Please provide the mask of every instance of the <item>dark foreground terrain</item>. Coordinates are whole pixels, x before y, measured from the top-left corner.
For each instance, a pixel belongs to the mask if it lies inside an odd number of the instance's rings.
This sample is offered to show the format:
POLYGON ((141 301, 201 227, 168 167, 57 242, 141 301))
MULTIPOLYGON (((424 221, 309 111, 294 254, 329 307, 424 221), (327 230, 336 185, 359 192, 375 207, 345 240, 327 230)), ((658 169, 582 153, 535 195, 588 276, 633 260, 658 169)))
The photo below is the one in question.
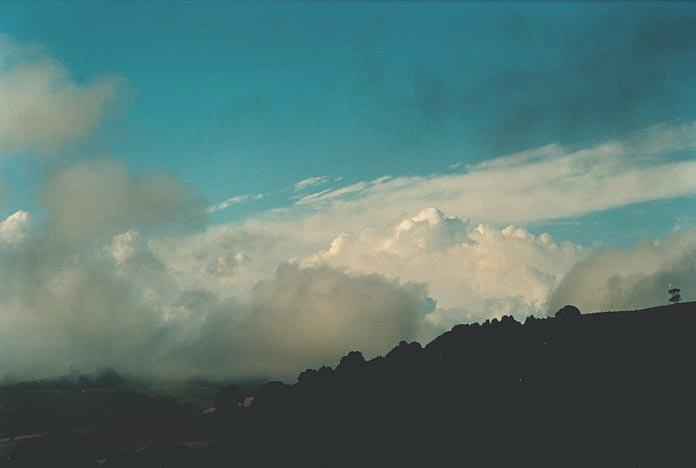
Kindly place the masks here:
MULTIPOLYGON (((548 319, 527 319, 523 325, 509 317, 480 324, 457 326, 425 346, 402 342, 386 355, 366 362, 358 351, 347 354, 337 367, 304 371, 293 386, 273 381, 255 389, 253 405, 243 399, 252 391, 234 386, 216 387, 198 381, 199 399, 139 393, 124 389, 117 375, 106 375, 117 380, 71 392, 113 394, 121 389, 119 407, 139 408, 136 413, 100 420, 89 412, 77 419, 73 411, 51 420, 52 427, 23 434, 0 424, 12 433, 0 444, 1 466, 132 467, 226 467, 281 466, 285 467, 512 466, 696 466, 696 302, 636 311, 591 314, 548 319), (216 412, 203 411, 215 394, 216 412), (65 418, 70 424, 55 424, 65 418)), ((1 389, 5 407, 0 418, 13 408, 33 390, 16 385, 1 389)), ((13 423, 28 428, 33 423, 19 419, 13 423)))

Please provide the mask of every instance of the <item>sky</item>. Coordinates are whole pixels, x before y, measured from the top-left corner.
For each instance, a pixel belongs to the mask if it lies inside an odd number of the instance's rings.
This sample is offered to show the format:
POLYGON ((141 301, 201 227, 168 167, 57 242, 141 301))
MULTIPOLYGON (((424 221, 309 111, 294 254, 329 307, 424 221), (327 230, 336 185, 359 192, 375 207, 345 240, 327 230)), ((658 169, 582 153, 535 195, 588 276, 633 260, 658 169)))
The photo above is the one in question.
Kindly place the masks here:
POLYGON ((427 341, 457 323, 492 319, 505 314, 545 316, 570 302, 587 311, 645 307, 666 302, 668 285, 680 286, 689 301, 696 273, 696 8, 690 3, 519 3, 319 2, 297 3, 111 2, 105 3, 7 2, 0 11, 0 378, 56 375, 74 369, 113 367, 127 372, 176 376, 292 376, 306 367, 332 363, 352 348, 379 355, 403 339, 427 341))

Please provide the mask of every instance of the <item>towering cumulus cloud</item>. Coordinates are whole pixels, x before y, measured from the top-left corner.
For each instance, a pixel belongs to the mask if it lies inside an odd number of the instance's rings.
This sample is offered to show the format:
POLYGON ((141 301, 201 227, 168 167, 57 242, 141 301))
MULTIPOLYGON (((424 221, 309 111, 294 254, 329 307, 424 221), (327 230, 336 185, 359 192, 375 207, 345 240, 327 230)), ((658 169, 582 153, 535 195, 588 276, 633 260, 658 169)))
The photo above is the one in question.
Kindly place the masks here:
POLYGON ((342 234, 332 241, 330 248, 311 257, 308 262, 344 267, 352 271, 377 272, 395 278, 428 284, 430 292, 438 301, 439 309, 429 319, 440 326, 450 326, 459 322, 511 314, 521 317, 531 314, 544 314, 547 296, 573 264, 585 255, 583 249, 571 243, 557 244, 547 235, 534 236, 522 228, 513 226, 500 229, 481 224, 473 226, 465 219, 447 217, 440 210, 429 208, 396 224, 392 230, 382 234, 372 230, 365 230, 355 235, 342 234))

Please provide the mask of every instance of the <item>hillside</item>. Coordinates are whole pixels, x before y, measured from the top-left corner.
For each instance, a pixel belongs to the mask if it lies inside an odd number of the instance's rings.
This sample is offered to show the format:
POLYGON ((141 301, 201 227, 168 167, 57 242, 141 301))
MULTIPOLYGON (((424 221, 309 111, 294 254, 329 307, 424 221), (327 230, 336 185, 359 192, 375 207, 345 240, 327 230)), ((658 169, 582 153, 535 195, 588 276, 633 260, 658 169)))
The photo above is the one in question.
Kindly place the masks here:
POLYGON ((694 461, 689 448, 696 433, 693 422, 696 415, 696 374, 692 360, 696 355, 696 302, 634 311, 586 314, 576 318, 527 319, 523 325, 510 317, 481 324, 459 325, 426 345, 402 342, 383 357, 365 361, 359 352, 350 352, 337 367, 303 371, 294 386, 273 381, 259 388, 252 408, 238 407, 240 393, 233 391, 219 394, 216 414, 192 421, 172 419, 166 425, 186 424, 190 429, 136 452, 93 444, 93 439, 78 435, 50 436, 20 444, 8 460, 8 466, 45 466, 49 453, 52 463, 64 456, 75 466, 139 466, 317 466, 447 466, 451 464, 479 466, 527 465, 546 466, 684 466, 684 461, 694 461))

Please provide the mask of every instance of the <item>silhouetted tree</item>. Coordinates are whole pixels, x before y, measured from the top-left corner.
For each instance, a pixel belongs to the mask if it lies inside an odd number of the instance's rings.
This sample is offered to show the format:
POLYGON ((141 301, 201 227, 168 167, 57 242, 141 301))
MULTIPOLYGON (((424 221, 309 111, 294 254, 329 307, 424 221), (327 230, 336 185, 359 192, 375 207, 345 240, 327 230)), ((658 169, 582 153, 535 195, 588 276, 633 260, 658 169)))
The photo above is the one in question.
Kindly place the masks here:
POLYGON ((669 300, 670 303, 674 303, 675 304, 679 303, 681 299, 681 295, 680 294, 681 290, 678 288, 673 288, 668 291, 671 296, 669 300))
POLYGON ((339 364, 336 369, 338 371, 351 372, 360 369, 365 364, 365 360, 361 352, 355 351, 350 351, 346 356, 342 357, 339 364))

